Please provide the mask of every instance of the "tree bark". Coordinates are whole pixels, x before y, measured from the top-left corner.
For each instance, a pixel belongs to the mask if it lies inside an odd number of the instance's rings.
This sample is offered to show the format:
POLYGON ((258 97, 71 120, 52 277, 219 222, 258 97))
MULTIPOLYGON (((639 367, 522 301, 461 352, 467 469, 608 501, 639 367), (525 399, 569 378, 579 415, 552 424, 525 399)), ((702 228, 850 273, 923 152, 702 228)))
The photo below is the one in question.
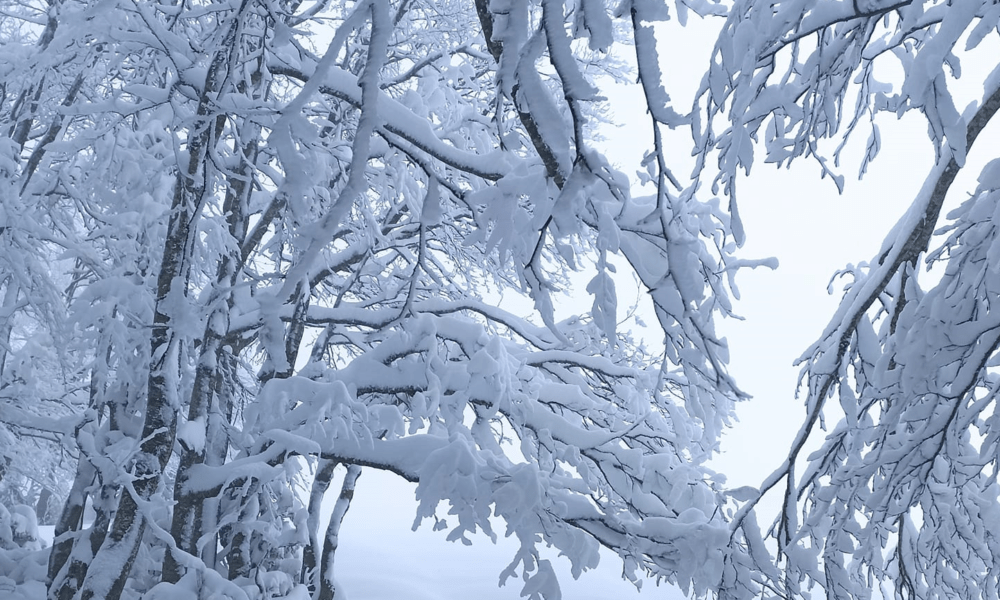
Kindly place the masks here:
MULTIPOLYGON (((211 110, 207 96, 203 94, 196 121, 190 133, 188 166, 178 172, 158 279, 150 349, 151 360, 147 386, 147 401, 139 451, 135 459, 132 487, 123 492, 112 528, 90 567, 82 589, 81 600, 119 598, 135 558, 147 523, 138 504, 148 502, 162 485, 163 471, 172 453, 180 407, 177 376, 183 341, 171 322, 171 314, 186 297, 192 252, 197 236, 196 224, 208 189, 207 154, 212 139, 212 129, 206 116, 211 110)), ((206 81, 217 80, 223 66, 220 60, 215 60, 206 81)))
POLYGON ((60 574, 69 559, 74 546, 74 538, 70 535, 81 528, 87 496, 86 490, 93 482, 96 472, 90 462, 81 456, 81 461, 68 496, 55 527, 53 545, 49 555, 47 574, 47 585, 49 589, 49 599, 60 597, 54 594, 54 586, 62 586, 60 574))
POLYGON ((318 576, 317 550, 321 547, 319 540, 319 521, 323 500, 333 477, 338 461, 320 458, 315 477, 312 486, 308 508, 308 519, 307 519, 309 538, 307 545, 303 548, 303 558, 300 582, 308 587, 310 595, 314 594, 317 588, 318 576))
MULTIPOLYGON (((56 541, 50 554, 47 575, 47 595, 52 600, 71 600, 84 582, 88 566, 104 541, 111 523, 112 509, 121 486, 113 481, 104 481, 98 468, 86 453, 81 453, 74 482, 56 527, 55 536, 56 541), (88 496, 92 499, 93 508, 96 512, 95 521, 87 532, 82 531, 86 503, 88 496), (96 495, 88 494, 87 489, 96 483, 100 483, 100 490, 96 495), (77 531, 81 532, 74 536, 67 535, 77 531)), ((106 426, 110 432, 118 432, 120 423, 118 414, 122 409, 121 403, 104 397, 104 386, 98 368, 92 368, 90 378, 90 406, 98 410, 108 409, 108 420, 106 426)), ((75 435, 79 445, 81 434, 95 437, 89 429, 99 427, 93 422, 84 422, 78 426, 75 435)), ((112 354, 111 346, 107 345, 106 364, 112 354)))
POLYGON ((349 465, 342 485, 341 492, 330 518, 324 541, 321 564, 319 600, 334 600, 337 590, 335 578, 335 556, 339 543, 339 532, 344 518, 352 502, 357 480, 361 473, 362 468, 357 465, 349 465))
POLYGON ((49 505, 50 501, 53 497, 52 489, 44 485, 41 490, 35 504, 35 510, 36 518, 41 525, 46 525, 49 505))
MULTIPOLYGON (((206 444, 199 448, 182 447, 179 466, 174 488, 175 511, 172 522, 171 533, 179 550, 199 556, 198 542, 210 526, 213 530, 217 521, 218 499, 203 491, 195 492, 187 489, 188 475, 191 468, 211 460, 210 455, 217 458, 220 466, 224 461, 229 446, 225 439, 224 423, 219 419, 218 400, 220 394, 230 404, 233 393, 220 388, 233 382, 222 376, 222 370, 233 357, 225 346, 229 332, 228 316, 235 305, 231 293, 244 266, 241 254, 249 228, 248 206, 254 167, 259 151, 261 126, 249 120, 241 133, 247 141, 240 149, 242 158, 236 172, 227 176, 227 189, 223 208, 232 245, 228 254, 223 255, 216 276, 216 293, 224 296, 214 298, 212 304, 218 306, 208 318, 201 345, 201 350, 189 403, 187 419, 189 423, 200 423, 206 435, 206 444)), ((267 84, 258 65, 256 70, 236 85, 240 92, 260 92, 267 84)), ((164 557, 163 581, 177 582, 183 574, 175 557, 169 550, 164 557)), ((220 49, 213 62, 221 64, 223 57, 231 65, 238 51, 234 27, 229 42, 220 49)), ((213 564, 216 553, 216 543, 214 539, 205 546, 213 564)), ((219 115, 215 122, 218 137, 224 128, 226 115, 219 115)), ((207 91, 214 83, 211 79, 206 84, 207 91)), ((231 416, 231 406, 223 408, 231 416)), ((234 20, 239 21, 244 15, 237 15, 234 20)))
MULTIPOLYGON (((205 462, 207 443, 197 447, 188 447, 182 439, 181 456, 174 487, 175 504, 171 532, 177 546, 180 550, 193 555, 199 555, 197 544, 204 531, 203 524, 203 507, 207 498, 203 492, 187 489, 191 467, 205 462)), ((202 344, 202 353, 198 364, 187 416, 189 423, 196 425, 200 422, 207 435, 207 424, 217 379, 217 365, 222 358, 222 342, 228 330, 226 314, 229 303, 215 310, 209 318, 202 344)), ((164 581, 172 583, 178 582, 183 574, 179 564, 172 552, 168 550, 165 555, 162 571, 164 581)), ((227 272, 224 279, 229 280, 227 272)))

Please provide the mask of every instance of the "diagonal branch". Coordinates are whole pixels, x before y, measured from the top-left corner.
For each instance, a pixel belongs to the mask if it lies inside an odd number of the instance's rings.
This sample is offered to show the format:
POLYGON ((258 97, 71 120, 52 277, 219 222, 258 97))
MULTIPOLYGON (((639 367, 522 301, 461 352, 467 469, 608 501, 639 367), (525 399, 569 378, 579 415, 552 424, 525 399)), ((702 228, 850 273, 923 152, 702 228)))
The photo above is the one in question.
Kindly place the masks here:
MULTIPOLYGON (((812 357, 804 357, 799 362, 808 361, 810 378, 806 421, 795 437, 788 455, 781 465, 762 483, 760 496, 742 507, 732 522, 731 531, 733 536, 760 498, 783 479, 787 479, 781 521, 787 543, 792 533, 787 529, 789 512, 795 499, 794 464, 819 419, 827 397, 831 392, 837 380, 837 365, 841 364, 851 344, 851 340, 861 319, 887 287, 903 264, 915 263, 921 253, 926 251, 947 194, 961 168, 953 152, 949 147, 946 161, 944 155, 929 176, 912 207, 892 230, 875 262, 877 266, 867 279, 858 282, 849 290, 823 336, 823 340, 834 340, 834 344, 821 342, 810 349, 812 357), (835 355, 827 356, 827 349, 835 345, 835 355)), ((968 123, 966 135, 966 153, 970 150, 981 132, 1000 109, 1000 81, 968 123)))

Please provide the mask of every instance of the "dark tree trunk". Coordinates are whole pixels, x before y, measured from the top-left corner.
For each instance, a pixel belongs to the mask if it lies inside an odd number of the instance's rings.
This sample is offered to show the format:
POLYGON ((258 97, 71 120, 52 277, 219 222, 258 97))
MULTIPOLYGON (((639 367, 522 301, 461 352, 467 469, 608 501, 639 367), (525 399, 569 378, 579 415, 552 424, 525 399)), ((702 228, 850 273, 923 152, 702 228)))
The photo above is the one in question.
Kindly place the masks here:
MULTIPOLYGON (((147 399, 139 451, 135 458, 132 487, 123 491, 111 530, 89 568, 81 593, 81 600, 119 598, 131 570, 147 524, 138 503, 148 501, 162 486, 164 469, 173 451, 180 403, 177 394, 177 379, 184 341, 172 325, 170 315, 177 303, 186 296, 192 251, 197 239, 196 223, 209 189, 209 175, 206 157, 213 139, 211 121, 205 117, 211 111, 207 94, 203 94, 198 111, 199 117, 191 127, 187 169, 178 173, 158 278, 150 348, 151 359, 147 387, 147 399)), ((223 75, 224 57, 217 56, 209 70, 206 87, 223 75)))
POLYGON ((344 518, 352 502, 357 480, 361 473, 361 467, 357 465, 349 465, 342 485, 341 492, 330 518, 325 537, 322 554, 321 564, 319 600, 334 600, 337 590, 336 586, 334 565, 336 552, 339 544, 339 532, 344 518))
POLYGON ((35 510, 36 518, 39 524, 45 525, 49 523, 48 519, 49 505, 50 501, 53 497, 52 491, 47 487, 42 487, 42 488, 36 501, 35 510))
MULTIPOLYGON (((82 523, 87 497, 86 488, 92 484, 96 475, 95 470, 89 461, 82 457, 69 494, 54 529, 54 541, 49 557, 47 575, 47 583, 49 590, 49 598, 56 598, 54 590, 62 587, 62 578, 60 574, 70 557, 74 546, 74 538, 71 533, 81 530, 82 523)), ((82 584, 82 578, 76 585, 82 584)))
POLYGON ((302 570, 300 576, 301 583, 306 585, 311 595, 315 593, 319 575, 318 571, 317 552, 321 547, 318 530, 322 505, 323 500, 333 477, 338 461, 320 458, 317 470, 312 486, 308 508, 308 520, 309 540, 303 551, 302 570))

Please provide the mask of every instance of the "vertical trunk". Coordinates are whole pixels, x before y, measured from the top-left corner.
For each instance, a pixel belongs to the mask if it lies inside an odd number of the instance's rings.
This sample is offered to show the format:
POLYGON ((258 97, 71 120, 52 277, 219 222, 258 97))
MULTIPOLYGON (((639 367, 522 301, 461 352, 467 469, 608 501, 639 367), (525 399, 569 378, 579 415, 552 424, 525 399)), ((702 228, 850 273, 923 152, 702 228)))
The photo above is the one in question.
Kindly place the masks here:
MULTIPOLYGON (((216 388, 211 409, 208 416, 205 464, 218 467, 225 463, 229 449, 229 439, 226 426, 233 422, 237 365, 234 352, 224 347, 220 370, 217 374, 216 388)), ((218 526, 221 498, 218 494, 205 499, 202 508, 202 521, 205 531, 212 533, 210 541, 202 548, 202 560, 211 568, 219 570, 218 560, 218 526)))
POLYGON ((48 512, 50 500, 53 498, 53 494, 50 488, 46 486, 42 488, 36 501, 35 510, 36 518, 41 525, 48 525, 48 512))
POLYGON ((55 598, 54 591, 63 585, 61 572, 69 559, 74 546, 74 539, 71 534, 81 528, 87 497, 86 489, 93 483, 96 474, 95 470, 89 461, 82 457, 70 491, 54 530, 54 539, 52 548, 50 552, 47 573, 47 582, 49 590, 49 598, 55 598))
POLYGON ((66 576, 58 587, 53 586, 49 596, 64 600, 71 600, 85 578, 89 565, 98 552, 106 537, 112 522, 112 512, 120 486, 113 483, 104 482, 100 487, 99 493, 92 499, 93 507, 96 513, 96 517, 91 527, 80 535, 69 556, 69 565, 66 570, 66 576))
POLYGON ((114 500, 114 491, 118 486, 102 485, 99 500, 95 504, 97 516, 91 528, 80 534, 77 543, 73 545, 64 575, 50 587, 48 597, 52 600, 72 600, 86 576, 89 565, 100 548, 107 534, 111 521, 110 505, 114 500))
POLYGON ((353 498, 357 480, 361 472, 361 467, 356 465, 349 465, 345 476, 340 495, 336 503, 326 532, 322 554, 320 580, 321 585, 318 600, 334 600, 337 591, 336 587, 334 563, 339 541, 339 531, 344 518, 353 498))
POLYGON ((86 567, 88 558, 92 558, 93 554, 86 554, 84 548, 88 548, 88 544, 75 544, 72 549, 65 571, 60 573, 58 580, 53 583, 57 584, 49 587, 48 600, 72 600, 86 575, 86 567))
POLYGON ((16 282, 13 276, 8 276, 5 290, 2 310, 4 318, 0 324, 0 383, 5 372, 10 338, 12 332, 13 314, 15 310, 20 289, 20 285, 16 282))
MULTIPOLYGON (((175 502, 171 533, 179 550, 194 555, 198 554, 197 543, 203 531, 202 510, 205 498, 205 493, 188 488, 190 470, 194 465, 204 463, 206 448, 203 443, 198 447, 190 447, 181 439, 181 456, 174 487, 175 502)), ((209 317, 196 374, 188 412, 188 419, 192 426, 207 427, 208 414, 212 400, 217 365, 221 351, 221 341, 227 329, 225 308, 219 308, 209 317)), ((164 581, 172 583, 178 582, 183 574, 174 553, 168 550, 165 556, 162 571, 164 581)))
MULTIPOLYGON (((269 354, 259 375, 261 385, 272 379, 281 379, 290 377, 293 373, 305 327, 304 316, 310 302, 310 293, 304 282, 297 287, 292 301, 295 305, 291 323, 283 333, 284 347, 278 351, 278 362, 269 354)), ((259 486, 255 484, 253 492, 239 500, 244 504, 239 522, 228 528, 229 549, 227 555, 227 563, 229 567, 229 578, 248 577, 255 566, 251 561, 250 547, 252 534, 251 528, 241 524, 258 519, 260 503, 256 497, 259 486)), ((241 479, 229 484, 228 489, 230 494, 238 494, 246 481, 241 479)))
MULTIPOLYGON (((149 500, 162 486, 163 470, 173 451, 180 402, 177 396, 179 365, 183 341, 171 322, 170 314, 178 309, 186 297, 193 247, 198 241, 196 224, 207 196, 213 192, 215 173, 209 155, 217 138, 222 116, 211 117, 215 112, 213 100, 229 73, 231 54, 237 52, 237 38, 243 18, 238 13, 233 19, 209 67, 199 101, 197 116, 189 129, 188 162, 178 173, 158 278, 150 349, 151 357, 147 391, 147 404, 140 445, 133 472, 133 488, 124 491, 111 529, 89 570, 80 599, 119 597, 136 556, 146 523, 138 504, 149 500)), ((203 347, 212 346, 203 358, 208 361, 215 357, 218 342, 204 341, 203 347)), ((212 378, 201 384, 210 391, 212 378)), ((182 516, 181 528, 192 532, 194 525, 187 529, 182 516)), ((246 10, 248 4, 245 0, 238 11, 246 10)), ((184 479, 185 473, 180 471, 177 479, 184 479)))
POLYGON ((246 499, 239 498, 241 505, 238 522, 229 529, 231 536, 229 540, 229 548, 227 554, 228 578, 234 581, 240 578, 248 578, 251 571, 250 540, 250 528, 242 524, 255 522, 259 518, 260 508, 255 484, 252 488, 246 499))
MULTIPOLYGON (((223 208, 229 222, 229 232, 233 242, 234 254, 223 256, 216 278, 216 289, 225 295, 225 302, 221 302, 222 298, 216 298, 214 303, 218 306, 209 317, 202 340, 201 353, 189 404, 187 418, 190 423, 204 428, 207 435, 213 405, 223 379, 220 372, 229 356, 224 344, 229 331, 228 315, 234 304, 230 291, 236 283, 239 273, 239 260, 235 253, 246 236, 248 227, 247 208, 251 165, 244 161, 238 174, 232 178, 223 208)), ((205 530, 205 520, 208 498, 204 492, 189 489, 187 475, 192 467, 206 461, 208 444, 195 448, 185 446, 182 439, 182 451, 174 490, 175 508, 171 533, 179 549, 193 555, 199 555, 197 545, 205 530)), ((176 558, 169 550, 164 557, 163 580, 172 583, 179 581, 182 574, 176 558)), ((257 143, 255 137, 244 149, 244 156, 255 156, 257 143)), ((221 116, 216 127, 223 123, 221 116)), ((215 429, 221 434, 221 426, 215 429)), ((208 517, 214 522, 214 514, 208 517)))
MULTIPOLYGON (((151 357, 147 388, 147 401, 139 451, 135 458, 132 488, 124 490, 111 530, 89 568, 81 594, 81 600, 119 598, 137 554, 147 522, 138 505, 147 501, 161 488, 164 469, 173 451, 180 403, 177 396, 179 364, 183 341, 172 325, 170 315, 186 298, 192 248, 197 241, 195 225, 208 189, 209 177, 205 160, 212 133, 210 123, 205 117, 209 110, 207 98, 203 97, 189 143, 189 161, 186 169, 178 173, 158 278, 150 348, 151 357)), ((207 81, 216 80, 223 65, 215 60, 207 81)))
MULTIPOLYGON (((209 497, 205 492, 189 489, 187 474, 193 466, 208 462, 218 466, 224 463, 228 447, 224 428, 231 415, 232 391, 223 388, 236 380, 223 377, 223 371, 234 358, 225 344, 229 333, 228 317, 235 304, 231 292, 238 280, 243 266, 241 249, 246 239, 249 225, 248 203, 252 187, 254 165, 259 151, 261 126, 248 118, 237 126, 237 138, 246 141, 240 149, 242 156, 236 171, 226 173, 227 190, 222 210, 227 219, 231 245, 229 253, 223 256, 216 274, 216 290, 221 297, 214 298, 215 309, 207 321, 187 415, 188 422, 205 430, 207 443, 198 449, 183 446, 174 491, 175 509, 171 532, 178 549, 193 555, 207 554, 208 562, 214 566, 217 544, 214 538, 200 552, 198 542, 206 532, 214 530, 217 519, 218 499, 209 497), (228 414, 224 422, 220 417, 219 398, 224 398, 222 410, 228 414)), ((237 14, 226 44, 220 47, 213 64, 236 64, 242 62, 241 48, 255 43, 242 32, 237 34, 243 15, 237 14)), ((262 64, 259 60, 252 74, 236 83, 236 92, 246 94, 260 93, 266 83, 262 75, 262 64)), ((183 575, 175 557, 169 550, 163 559, 163 581, 176 582, 183 575)), ((226 115, 219 115, 215 122, 216 138, 225 133, 226 115)), ((212 89, 213 81, 211 77, 206 84, 206 90, 212 89)), ((248 6, 245 1, 239 12, 248 6)))
MULTIPOLYGON (((106 537, 111 523, 111 512, 119 486, 111 484, 103 484, 93 503, 96 514, 95 520, 91 527, 77 535, 75 544, 71 539, 68 545, 70 551, 68 555, 61 558, 63 565, 59 565, 59 571, 54 575, 50 575, 48 598, 52 600, 72 600, 85 578, 90 564, 106 537)), ((50 554, 49 571, 56 567, 50 554)))
POLYGON ((186 270, 186 245, 188 241, 190 213, 183 209, 174 211, 171 221, 158 286, 158 296, 153 328, 151 350, 153 359, 148 380, 147 403, 141 437, 142 441, 135 459, 132 489, 124 489, 111 529, 87 570, 80 597, 84 600, 120 597, 138 550, 147 523, 138 503, 149 501, 161 486, 164 468, 172 452, 177 422, 176 377, 181 340, 169 325, 168 297, 183 293, 176 286, 185 282, 181 272, 186 270))
POLYGON ((307 586, 311 596, 315 593, 317 587, 318 575, 317 551, 320 547, 318 531, 322 502, 331 482, 338 461, 320 458, 312 488, 308 508, 308 519, 307 519, 309 538, 307 545, 303 548, 303 558, 300 582, 307 586))
MULTIPOLYGON (((136 468, 135 493, 127 490, 123 493, 114 522, 110 531, 100 549, 86 569, 86 573, 79 596, 83 600, 99 600, 120 598, 132 566, 138 553, 140 543, 147 525, 136 500, 137 495, 142 502, 151 498, 159 479, 160 471, 157 467, 156 447, 143 453, 136 468)), ((169 430, 163 434, 172 436, 173 431, 169 430)))
MULTIPOLYGON (((55 542, 49 557, 47 576, 47 594, 49 599, 70 600, 80 588, 86 575, 87 567, 103 542, 111 523, 111 514, 120 485, 113 482, 103 481, 97 468, 86 454, 81 455, 71 491, 55 529, 55 542), (80 531, 83 526, 83 517, 88 496, 87 490, 97 481, 101 482, 100 491, 96 496, 90 495, 96 515, 95 521, 89 531, 69 537, 69 532, 80 531)), ((98 407, 104 403, 104 375, 112 353, 110 344, 106 344, 105 364, 103 369, 96 367, 91 371, 90 386, 90 407, 98 407)), ((106 402, 108 409, 108 427, 111 432, 118 431, 119 420, 116 414, 122 409, 118 402, 106 402)), ((76 434, 78 441, 83 434, 93 438, 92 433, 84 429, 76 434)), ((81 428, 93 428, 95 423, 86 423, 81 428)))

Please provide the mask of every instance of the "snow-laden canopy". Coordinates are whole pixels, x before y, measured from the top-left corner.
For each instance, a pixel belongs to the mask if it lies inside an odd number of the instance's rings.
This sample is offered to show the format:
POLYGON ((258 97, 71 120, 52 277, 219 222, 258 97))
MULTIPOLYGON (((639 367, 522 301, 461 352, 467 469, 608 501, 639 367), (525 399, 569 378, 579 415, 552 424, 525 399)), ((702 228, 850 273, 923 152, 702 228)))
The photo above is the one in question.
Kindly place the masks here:
MULTIPOLYGON (((994 50, 1000 11, 992 2, 689 2, 570 0, 431 0, 150 2, 143 0, 5 2, 0 13, 0 475, 6 489, 66 496, 45 573, 51 599, 165 596, 186 590, 240 599, 270 592, 278 579, 322 599, 334 597, 337 536, 363 469, 382 469, 417 483, 415 517, 463 542, 498 516, 520 545, 500 579, 519 578, 528 597, 559 598, 558 582, 537 549, 549 544, 570 558, 574 576, 596 566, 599 544, 621 556, 626 578, 641 572, 679 584, 694 594, 731 598, 804 597, 814 583, 830 598, 867 598, 885 580, 903 597, 996 598, 1000 549, 990 527, 998 521, 995 350, 997 162, 989 163, 974 194, 944 221, 939 217, 954 182, 1000 105, 1000 79, 992 69, 965 109, 952 98, 963 61, 994 50), (808 158, 843 188, 838 159, 855 132, 869 131, 861 172, 880 149, 878 119, 911 111, 924 115, 937 160, 921 192, 872 260, 858 267, 827 330, 802 357, 806 417, 785 462, 757 490, 729 490, 706 466, 743 395, 727 373, 728 351, 714 324, 732 313, 733 273, 761 263, 732 256, 745 238, 735 189, 756 158, 781 165, 808 158), (649 185, 635 193, 595 142, 606 107, 602 89, 614 80, 632 81, 648 107, 642 179, 649 185), (678 59, 657 42, 691 11, 722 26, 693 107, 673 106, 666 85, 678 59), (632 275, 655 322, 640 338, 622 326, 615 283, 632 275), (755 514, 762 494, 785 492, 776 526, 762 531, 755 514), (667 149, 679 143, 693 147, 694 173, 678 179, 667 149), (321 502, 335 481, 340 488, 327 532, 319 532, 321 502), (815 454, 801 455, 824 418, 836 422, 815 454), (920 279, 920 257, 942 264, 933 281, 920 279), (586 296, 585 309, 566 310, 565 290, 586 296)), ((12 533, 24 507, 0 513, 0 540, 14 564, 39 557, 12 533)))

